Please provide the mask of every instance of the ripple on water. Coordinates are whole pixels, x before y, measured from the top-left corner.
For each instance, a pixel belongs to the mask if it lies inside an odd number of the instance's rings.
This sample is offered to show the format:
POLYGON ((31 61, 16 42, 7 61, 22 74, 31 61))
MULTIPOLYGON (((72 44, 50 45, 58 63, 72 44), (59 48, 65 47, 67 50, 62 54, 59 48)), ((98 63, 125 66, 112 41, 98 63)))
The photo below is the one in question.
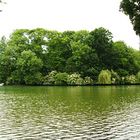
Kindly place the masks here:
MULTIPOLYGON (((123 94, 112 94, 110 89, 105 95, 97 92, 96 96, 91 93, 95 90, 90 89, 91 94, 79 93, 82 91, 74 92, 78 94, 68 93, 63 94, 59 93, 55 94, 53 93, 45 95, 40 93, 36 94, 28 94, 24 93, 20 94, 0 94, 0 140, 7 139, 5 140, 16 139, 43 139, 67 139, 73 139, 77 140, 86 139, 92 139, 96 140, 101 139, 136 139, 140 138, 140 95, 136 95, 134 96, 129 93, 125 95, 123 90, 123 94)), ((134 87, 131 91, 136 90, 134 87)))

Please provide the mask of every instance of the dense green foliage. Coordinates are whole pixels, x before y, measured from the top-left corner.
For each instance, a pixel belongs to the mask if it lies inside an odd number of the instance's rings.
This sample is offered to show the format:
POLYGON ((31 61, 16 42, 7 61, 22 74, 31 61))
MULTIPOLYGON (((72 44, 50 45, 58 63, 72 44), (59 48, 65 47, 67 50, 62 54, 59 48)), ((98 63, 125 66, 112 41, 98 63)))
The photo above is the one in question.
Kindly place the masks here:
POLYGON ((99 75, 98 80, 99 84, 111 84, 111 75, 110 71, 106 70, 102 70, 99 75))
POLYGON ((31 30, 27 29, 19 29, 14 31, 11 35, 9 39, 2 37, 0 41, 0 82, 8 84, 19 84, 34 85, 38 84, 51 85, 81 85, 98 84, 96 83, 105 84, 112 84, 136 83, 140 82, 140 52, 129 47, 122 41, 113 42, 111 32, 103 28, 99 28, 94 30, 90 32, 85 30, 77 31, 66 31, 62 32, 45 30, 41 28, 31 30))
POLYGON ((127 15, 128 15, 133 25, 134 29, 136 32, 136 34, 140 35, 140 0, 122 0, 120 7, 121 10, 127 15))

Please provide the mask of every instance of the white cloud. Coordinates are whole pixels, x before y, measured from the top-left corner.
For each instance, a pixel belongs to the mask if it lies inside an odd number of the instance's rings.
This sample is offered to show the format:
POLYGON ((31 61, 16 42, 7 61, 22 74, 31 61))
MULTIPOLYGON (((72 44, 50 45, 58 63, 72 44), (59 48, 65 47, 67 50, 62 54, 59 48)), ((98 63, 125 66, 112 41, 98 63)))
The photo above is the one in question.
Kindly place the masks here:
POLYGON ((4 0, 8 2, 6 6, 4 6, 4 10, 0 15, 0 34, 2 35, 11 33, 14 29, 21 28, 31 28, 42 27, 48 29, 63 31, 66 30, 82 30, 80 29, 94 30, 94 29, 102 26, 108 29, 113 33, 114 39, 115 40, 123 40, 129 45, 133 47, 138 49, 138 37, 136 36, 132 26, 127 16, 126 17, 123 13, 119 12, 119 8, 120 0, 117 1, 113 0, 4 0))

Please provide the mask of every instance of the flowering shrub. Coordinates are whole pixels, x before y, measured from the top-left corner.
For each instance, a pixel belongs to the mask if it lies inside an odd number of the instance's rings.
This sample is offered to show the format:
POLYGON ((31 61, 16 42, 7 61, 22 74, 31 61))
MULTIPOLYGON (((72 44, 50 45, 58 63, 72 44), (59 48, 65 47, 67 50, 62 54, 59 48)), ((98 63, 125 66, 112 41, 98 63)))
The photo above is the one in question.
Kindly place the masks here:
POLYGON ((83 80, 80 76, 80 74, 74 73, 70 75, 68 75, 67 83, 70 85, 82 85, 83 84, 83 80))
POLYGON ((134 75, 129 75, 131 76, 126 76, 125 79, 125 83, 133 84, 137 82, 136 76, 134 75))
POLYGON ((45 86, 46 84, 51 85, 55 83, 55 76, 57 73, 57 71, 54 71, 50 72, 46 77, 45 75, 44 82, 45 86))

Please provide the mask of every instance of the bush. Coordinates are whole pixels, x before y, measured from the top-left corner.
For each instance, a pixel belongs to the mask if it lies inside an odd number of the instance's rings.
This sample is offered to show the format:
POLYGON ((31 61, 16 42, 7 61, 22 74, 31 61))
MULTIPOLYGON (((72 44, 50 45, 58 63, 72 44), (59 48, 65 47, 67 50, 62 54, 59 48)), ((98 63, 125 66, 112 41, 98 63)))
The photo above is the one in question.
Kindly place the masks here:
POLYGON ((92 67, 93 68, 90 68, 86 70, 86 74, 87 76, 92 78, 92 79, 97 81, 98 80, 98 76, 100 72, 101 71, 99 71, 96 69, 92 67))
POLYGON ((54 78, 55 78, 55 84, 58 85, 67 85, 67 81, 68 75, 67 73, 57 73, 54 78))
POLYGON ((118 73, 112 70, 111 71, 111 82, 112 84, 116 84, 120 83, 120 76, 117 74, 118 73))
POLYGON ((138 84, 139 82, 140 84, 140 71, 139 71, 136 76, 138 84))
POLYGON ((137 80, 135 75, 129 75, 131 76, 126 76, 125 79, 125 83, 130 84, 134 84, 138 81, 137 80))
POLYGON ((28 85, 38 85, 42 83, 42 76, 40 72, 38 72, 36 73, 31 75, 30 73, 30 75, 26 75, 24 78, 25 84, 28 85))
POLYGON ((125 77, 121 77, 120 80, 120 84, 125 84, 125 77))
POLYGON ((85 77, 84 80, 84 84, 89 85, 93 84, 93 80, 89 77, 85 77))
POLYGON ((99 75, 98 78, 98 83, 101 84, 111 84, 111 72, 108 70, 102 70, 99 75))
POLYGON ((46 77, 45 75, 43 84, 47 85, 51 85, 55 84, 55 77, 57 73, 57 71, 54 71, 50 72, 46 77))
POLYGON ((83 80, 80 76, 80 74, 74 73, 70 75, 68 75, 67 82, 69 85, 82 85, 84 81, 83 80))

